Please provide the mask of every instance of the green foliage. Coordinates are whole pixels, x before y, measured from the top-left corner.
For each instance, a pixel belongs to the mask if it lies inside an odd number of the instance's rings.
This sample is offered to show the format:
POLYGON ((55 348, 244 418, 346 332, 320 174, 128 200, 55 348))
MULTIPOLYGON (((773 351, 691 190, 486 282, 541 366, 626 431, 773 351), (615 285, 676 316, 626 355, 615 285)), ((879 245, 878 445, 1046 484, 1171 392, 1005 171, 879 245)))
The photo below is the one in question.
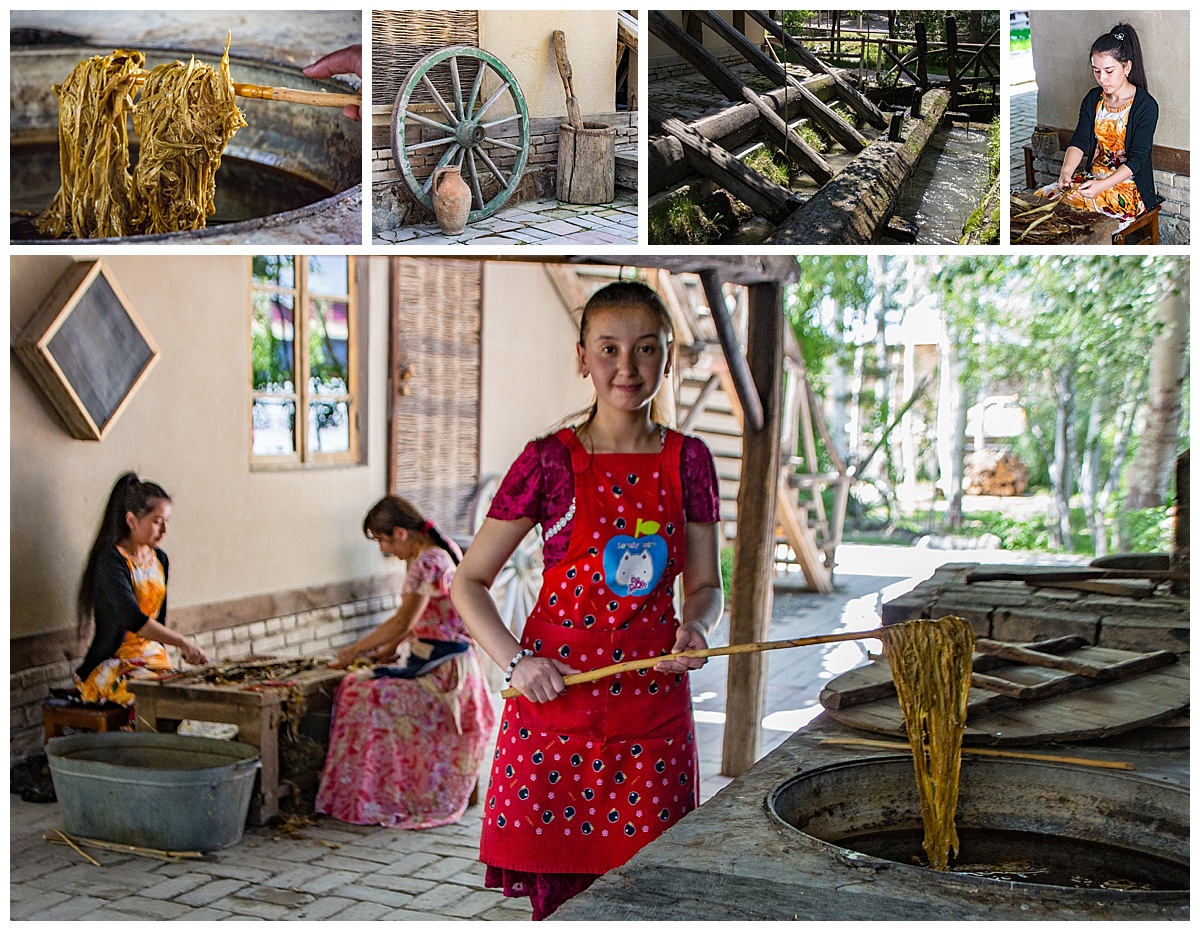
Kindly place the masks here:
POLYGON ((790 182, 790 172, 786 161, 775 147, 765 144, 754 149, 743 158, 744 164, 764 177, 778 185, 785 186, 790 182))
POLYGON ((1166 506, 1122 512, 1119 516, 1123 526, 1122 538, 1123 550, 1131 552, 1169 552, 1173 547, 1173 508, 1166 506))
POLYGON ((827 152, 831 146, 831 139, 820 126, 806 121, 796 126, 794 131, 806 144, 819 153, 827 152))
POLYGON ((719 555, 720 569, 725 602, 728 606, 732 593, 733 563, 735 549, 733 545, 728 544, 721 547, 719 555))
POLYGON ((1031 49, 1030 29, 1027 28, 1023 29, 1014 29, 1009 32, 1009 45, 1010 51, 1026 51, 1031 49))
POLYGON ((711 218, 707 216, 690 193, 678 193, 650 210, 648 220, 648 230, 650 243, 662 245, 706 245, 714 242, 722 235, 717 223, 720 219, 719 215, 711 218))

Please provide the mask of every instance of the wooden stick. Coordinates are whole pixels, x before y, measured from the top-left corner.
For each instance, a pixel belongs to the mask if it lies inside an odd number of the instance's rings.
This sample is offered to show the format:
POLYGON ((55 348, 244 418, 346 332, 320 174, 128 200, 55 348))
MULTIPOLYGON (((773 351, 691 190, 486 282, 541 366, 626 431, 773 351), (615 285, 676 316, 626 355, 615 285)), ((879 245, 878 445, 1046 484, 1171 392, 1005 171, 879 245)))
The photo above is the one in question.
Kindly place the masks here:
MULTIPOLYGON (((232 84, 235 95, 245 98, 271 100, 323 107, 343 107, 349 105, 362 105, 362 94, 334 93, 319 91, 306 91, 292 88, 263 86, 236 82, 232 84)), ((147 75, 143 73, 135 80, 139 84, 144 84, 147 75)))
POLYGON ((47 835, 43 835, 44 839, 56 843, 66 843, 74 847, 72 840, 82 846, 109 850, 173 862, 182 859, 203 859, 203 853, 192 851, 168 851, 116 843, 95 839, 78 837, 72 838, 61 831, 55 831, 62 836, 63 840, 47 835))
MULTIPOLYGON (((884 632, 883 627, 866 631, 814 636, 789 640, 750 643, 686 651, 642 659, 627 661, 563 677, 564 684, 569 685, 596 680, 622 672, 650 668, 664 661, 686 657, 696 658, 765 651, 826 643, 863 639, 880 638, 884 632)), ((500 692, 502 698, 511 698, 520 695, 518 690, 511 687, 500 692)))
MULTIPOLYGON (((964 746, 961 752, 975 755, 1025 759, 1064 763, 1110 769, 1135 770, 1134 763, 1102 761, 1054 755, 969 747, 964 746)), ((857 738, 823 738, 819 743, 826 744, 860 746, 911 751, 911 745, 905 743, 857 738)))
POLYGON ((565 33, 561 30, 555 30, 552 34, 552 43, 557 65, 564 87, 568 122, 577 130, 584 128, 579 105, 573 87, 573 71, 567 55, 565 33))
MULTIPOLYGON (((55 829, 55 833, 61 838, 61 842, 68 845, 82 857, 95 866, 101 866, 100 862, 93 858, 79 847, 70 837, 60 830, 55 829)), ((57 842, 54 838, 47 837, 47 839, 57 842)))

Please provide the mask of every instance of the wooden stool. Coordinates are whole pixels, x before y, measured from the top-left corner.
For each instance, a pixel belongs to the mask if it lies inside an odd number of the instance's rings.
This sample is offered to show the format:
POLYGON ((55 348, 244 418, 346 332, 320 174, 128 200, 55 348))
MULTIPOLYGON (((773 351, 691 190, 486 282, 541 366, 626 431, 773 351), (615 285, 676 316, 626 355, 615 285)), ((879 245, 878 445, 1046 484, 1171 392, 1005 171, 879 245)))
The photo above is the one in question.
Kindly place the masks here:
POLYGON ((64 735, 65 728, 98 732, 107 732, 119 730, 123 725, 129 724, 130 713, 129 709, 112 703, 101 705, 88 705, 55 698, 51 698, 42 703, 45 740, 64 735))
POLYGON ((1113 244, 1120 245, 1159 245, 1159 226, 1158 221, 1161 204, 1150 209, 1145 211, 1126 227, 1113 235, 1113 244), (1143 235, 1136 238, 1132 243, 1127 241, 1129 235, 1139 231, 1144 231, 1143 235))

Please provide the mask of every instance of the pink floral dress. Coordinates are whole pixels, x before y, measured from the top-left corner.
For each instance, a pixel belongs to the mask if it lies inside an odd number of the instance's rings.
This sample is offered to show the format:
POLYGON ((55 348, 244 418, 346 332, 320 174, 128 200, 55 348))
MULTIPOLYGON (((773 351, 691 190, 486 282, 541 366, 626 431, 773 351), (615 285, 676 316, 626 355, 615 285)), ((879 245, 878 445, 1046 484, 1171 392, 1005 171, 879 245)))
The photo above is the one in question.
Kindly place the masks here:
MULTIPOLYGON (((462 817, 477 779, 496 715, 479 660, 472 648, 417 679, 375 678, 371 668, 349 673, 338 687, 326 760, 314 809, 348 823, 411 829, 427 828, 456 822, 462 817)), ((412 627, 412 637, 470 642, 469 636, 449 597, 455 566, 447 553, 435 547, 423 551, 408 564, 402 592, 430 596, 428 606, 412 627)))

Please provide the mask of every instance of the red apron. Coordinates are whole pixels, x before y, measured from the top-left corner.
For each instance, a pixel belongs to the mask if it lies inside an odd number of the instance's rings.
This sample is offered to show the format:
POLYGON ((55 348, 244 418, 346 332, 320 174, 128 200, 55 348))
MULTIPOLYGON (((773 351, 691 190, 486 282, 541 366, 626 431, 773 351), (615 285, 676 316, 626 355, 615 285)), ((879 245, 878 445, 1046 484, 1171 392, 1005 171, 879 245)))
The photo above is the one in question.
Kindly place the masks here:
MULTIPOLYGON (((697 805, 697 769, 690 689, 686 674, 662 674, 650 668, 571 686, 556 700, 538 704, 519 696, 506 702, 485 802, 480 859, 488 865, 532 872, 603 873, 620 865, 697 805)), ((671 587, 685 560, 685 517, 680 476, 682 435, 667 430, 661 453, 591 455, 568 428, 557 435, 571 450, 575 492, 574 524, 566 557, 545 572, 539 599, 525 626, 521 642, 538 656, 555 657, 581 671, 671 651, 677 634, 671 587)))

